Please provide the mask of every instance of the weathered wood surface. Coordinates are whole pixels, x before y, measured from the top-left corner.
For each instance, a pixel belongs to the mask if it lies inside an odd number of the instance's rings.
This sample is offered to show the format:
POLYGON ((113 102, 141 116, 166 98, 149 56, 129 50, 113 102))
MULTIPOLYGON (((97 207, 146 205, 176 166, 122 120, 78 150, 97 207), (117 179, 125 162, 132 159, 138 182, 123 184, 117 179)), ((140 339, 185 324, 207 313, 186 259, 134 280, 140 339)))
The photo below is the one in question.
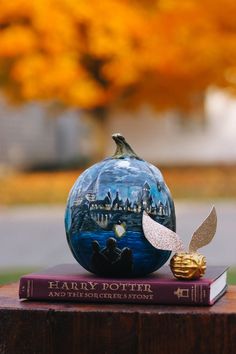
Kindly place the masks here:
POLYGON ((0 287, 0 354, 49 354, 53 353, 86 354, 120 354, 125 353, 130 354, 134 353, 143 354, 164 354, 168 353, 175 354, 200 354, 204 353, 215 354, 236 354, 236 286, 230 286, 227 294, 211 307, 158 306, 154 305, 119 304, 91 304, 34 302, 18 300, 18 283, 0 287))

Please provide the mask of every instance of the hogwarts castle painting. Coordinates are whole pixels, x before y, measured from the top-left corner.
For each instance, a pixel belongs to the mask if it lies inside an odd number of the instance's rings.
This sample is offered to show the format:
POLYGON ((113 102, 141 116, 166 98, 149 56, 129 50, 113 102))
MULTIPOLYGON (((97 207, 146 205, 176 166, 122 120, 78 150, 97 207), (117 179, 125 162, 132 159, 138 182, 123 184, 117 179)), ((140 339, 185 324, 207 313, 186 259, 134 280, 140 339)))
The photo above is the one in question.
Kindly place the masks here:
POLYGON ((127 157, 121 160, 109 158, 87 170, 80 176, 70 193, 65 216, 65 222, 68 242, 74 256, 84 268, 94 273, 110 276, 137 276, 150 273, 160 267, 170 257, 170 251, 157 250, 148 242, 143 233, 142 226, 142 217, 144 210, 156 221, 175 231, 175 218, 173 202, 159 170, 141 159, 127 157))
POLYGON ((116 223, 125 223, 127 228, 131 230, 135 230, 135 225, 139 227, 139 223, 136 223, 140 216, 140 213, 144 210, 151 216, 156 217, 157 221, 163 219, 163 220, 170 215, 170 207, 166 201, 165 205, 160 199, 157 203, 151 194, 151 189, 149 183, 145 182, 142 188, 137 194, 137 198, 132 201, 127 197, 124 201, 117 190, 113 198, 111 191, 108 191, 103 199, 97 199, 97 195, 96 191, 88 191, 84 196, 77 199, 71 208, 72 218, 72 224, 76 229, 80 223, 78 223, 78 218, 80 218, 82 213, 86 212, 86 226, 84 221, 83 228, 87 229, 93 227, 95 230, 100 228, 109 230, 113 228, 116 223))

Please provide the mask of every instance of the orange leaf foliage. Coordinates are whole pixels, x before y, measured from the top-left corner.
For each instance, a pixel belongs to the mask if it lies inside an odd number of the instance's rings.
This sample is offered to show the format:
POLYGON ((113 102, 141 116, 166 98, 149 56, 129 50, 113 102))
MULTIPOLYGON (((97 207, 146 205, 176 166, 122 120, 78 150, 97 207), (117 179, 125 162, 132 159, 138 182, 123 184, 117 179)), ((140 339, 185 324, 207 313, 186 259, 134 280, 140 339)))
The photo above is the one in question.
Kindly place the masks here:
POLYGON ((0 84, 7 92, 21 100, 56 100, 68 105, 89 109, 127 102, 134 105, 144 102, 150 103, 158 109, 178 107, 190 109, 196 105, 199 97, 211 85, 234 91, 236 80, 236 23, 235 18, 236 4, 234 0, 117 0, 79 0, 14 0, 8 1, 0 0, 0 84))

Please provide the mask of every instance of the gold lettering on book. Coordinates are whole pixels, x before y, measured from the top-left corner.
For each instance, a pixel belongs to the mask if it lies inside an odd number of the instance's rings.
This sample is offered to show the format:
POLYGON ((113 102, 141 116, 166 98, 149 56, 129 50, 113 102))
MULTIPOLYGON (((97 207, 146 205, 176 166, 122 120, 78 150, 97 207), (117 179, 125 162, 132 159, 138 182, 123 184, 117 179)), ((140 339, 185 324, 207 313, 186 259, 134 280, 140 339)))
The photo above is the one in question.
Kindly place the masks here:
POLYGON ((84 282, 80 283, 80 288, 83 290, 88 290, 86 291, 95 290, 97 285, 98 285, 98 283, 92 282, 84 282))
POLYGON ((198 286, 194 285, 194 300, 196 303, 197 299, 197 287, 198 286))
POLYGON ((48 296, 51 298, 64 298, 85 299, 106 299, 110 300, 115 299, 122 300, 126 299, 131 300, 143 300, 147 301, 153 299, 153 294, 142 294, 132 293, 128 294, 124 293, 106 292, 96 293, 98 292, 87 292, 73 291, 69 291, 53 290, 48 292, 48 296))
POLYGON ((72 281, 68 282, 64 281, 48 281, 48 289, 63 290, 82 290, 91 291, 96 290, 98 283, 94 282, 76 282, 72 281))
POLYGON ((49 286, 48 288, 51 289, 59 289, 59 281, 50 281, 48 282, 49 286))
POLYGON ((102 283, 102 290, 105 291, 109 290, 116 291, 120 290, 121 291, 141 292, 147 292, 152 293, 151 285, 150 284, 132 283, 102 283))
POLYGON ((27 297, 30 297, 30 292, 31 282, 29 279, 27 282, 27 297))
POLYGON ((175 292, 174 290, 174 295, 175 295, 179 298, 177 299, 184 298, 188 298, 189 296, 189 289, 178 288, 175 292))
POLYGON ((66 297, 67 295, 67 293, 66 292, 56 291, 50 291, 48 294, 49 297, 66 297))
POLYGON ((151 286, 151 284, 143 283, 133 283, 111 282, 105 282, 99 283, 90 281, 84 282, 51 280, 52 281, 48 281, 48 290, 79 291, 95 291, 99 289, 102 291, 110 291, 115 292, 119 291, 124 292, 136 292, 149 293, 153 293, 151 286))
POLYGON ((201 284, 200 287, 200 291, 199 289, 200 293, 200 301, 202 304, 203 300, 203 288, 201 284))

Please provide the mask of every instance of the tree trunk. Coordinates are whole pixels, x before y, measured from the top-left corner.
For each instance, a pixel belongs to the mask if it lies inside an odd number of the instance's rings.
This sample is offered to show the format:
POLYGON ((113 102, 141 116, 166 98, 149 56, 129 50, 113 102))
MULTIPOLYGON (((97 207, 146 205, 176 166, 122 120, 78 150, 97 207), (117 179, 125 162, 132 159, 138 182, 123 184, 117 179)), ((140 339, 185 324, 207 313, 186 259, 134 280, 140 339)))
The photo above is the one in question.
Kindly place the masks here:
POLYGON ((97 110, 87 111, 82 115, 82 119, 85 123, 88 129, 88 140, 89 138, 88 147, 91 160, 92 163, 98 162, 106 157, 107 147, 107 141, 109 132, 108 131, 108 111, 105 109, 95 109, 97 110))
POLYGON ((186 111, 179 109, 176 113, 179 119, 179 122, 182 127, 188 129, 188 128, 193 129, 204 129, 207 123, 206 101, 206 96, 205 92, 203 92, 196 95, 193 97, 190 110, 186 111))

